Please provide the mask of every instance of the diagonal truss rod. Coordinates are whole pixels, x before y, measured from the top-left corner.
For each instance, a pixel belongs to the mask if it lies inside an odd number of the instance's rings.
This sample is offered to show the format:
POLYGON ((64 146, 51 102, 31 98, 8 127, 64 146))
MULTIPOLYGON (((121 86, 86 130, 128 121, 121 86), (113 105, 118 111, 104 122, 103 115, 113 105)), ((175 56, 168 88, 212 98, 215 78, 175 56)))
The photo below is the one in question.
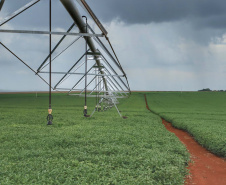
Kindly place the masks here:
POLYGON ((95 88, 97 93, 97 86, 98 86, 100 82, 96 84, 95 85, 95 86, 92 90, 90 94, 91 95, 95 90, 95 88))
MULTIPOLYGON (((123 97, 125 95, 126 96, 125 94, 127 93, 124 91, 124 89, 121 88, 121 86, 119 84, 116 85, 114 82, 113 82, 110 77, 107 77, 107 80, 109 84, 112 84, 123 97), (121 88, 121 90, 118 87, 119 86, 121 88), (124 93, 122 94, 122 93, 124 93), (118 85, 118 86, 117 85, 118 85), (123 95, 124 94, 124 95, 123 95)), ((117 81, 116 81, 117 84, 117 81)), ((114 90, 116 92, 116 91, 114 90)))
MULTIPOLYGON (((94 90, 103 80, 103 78, 94 88, 90 94, 91 94, 94 90)), ((86 87, 86 88, 92 83, 95 78, 95 76, 89 83, 86 87)), ((81 91, 81 93, 84 92, 85 88, 81 91)))
POLYGON ((112 84, 114 84, 115 87, 116 87, 116 88, 119 92, 122 92, 120 94, 124 93, 123 94, 126 94, 127 92, 125 92, 125 91, 118 82, 113 76, 112 79, 110 77, 107 76, 108 79, 112 84), (119 86, 117 87, 117 85, 119 86), (118 84, 116 85, 116 84, 118 84), (119 89, 119 88, 121 88, 119 89), (113 79, 113 80, 112 79, 113 79), (114 83, 115 82, 115 83, 114 83), (119 87, 119 88, 118 87, 119 87), (120 90, 121 89, 121 90, 120 90))
MULTIPOLYGON (((33 69, 26 63, 21 59, 13 52, 1 42, 0 43, 0 44, 14 56, 27 67, 33 72, 36 74, 36 71, 33 69)), ((42 79, 49 87, 49 83, 38 74, 37 74, 40 79, 42 79)))
MULTIPOLYGON (((102 56, 102 57, 107 65, 114 73, 114 74, 118 75, 118 74, 114 69, 109 63, 103 55, 102 56)), ((126 88, 129 92, 130 91, 129 87, 126 85, 120 77, 118 77, 118 78, 126 88)), ((108 70, 107 71, 110 73, 108 70)))
MULTIPOLYGON (((108 83, 112 89, 113 92, 112 93, 116 90, 115 89, 112 84, 111 86, 111 83, 109 83, 108 79, 107 81, 108 83)), ((116 94, 118 94, 117 92, 116 94)))
POLYGON ((107 83, 108 82, 108 84, 113 88, 114 91, 113 93, 116 92, 116 94, 118 94, 118 92, 122 95, 124 96, 120 91, 117 86, 112 82, 111 79, 108 77, 107 83), (116 90, 118 90, 118 92, 116 92, 116 90), (111 83, 109 81, 111 81, 111 83), (115 89, 117 89, 115 90, 115 89))
MULTIPOLYGON (((111 54, 109 51, 102 42, 99 38, 95 37, 94 39, 94 41, 95 39, 98 44, 107 54, 112 60, 121 71, 124 75, 126 75, 124 71, 123 71, 121 67, 115 59, 111 54)), ((93 34, 95 34, 95 33, 91 27, 90 26, 89 24, 88 27, 93 34)))
POLYGON ((105 66, 103 64, 105 71, 106 73, 107 71, 106 76, 109 80, 110 80, 112 84, 114 84, 114 85, 117 89, 118 90, 120 91, 115 84, 116 83, 119 87, 120 87, 123 92, 124 90, 118 82, 119 81, 115 80, 114 76, 118 76, 116 75, 108 75, 111 74, 105 66), (111 77, 112 77, 114 81, 115 81, 115 83, 111 80, 110 76, 111 77))
POLYGON ((56 59, 58 57, 70 47, 81 38, 81 36, 77 38, 71 42, 69 46, 68 46, 64 49, 52 59, 52 61, 56 59))
MULTIPOLYGON (((60 1, 67 11, 71 17, 77 25, 81 33, 88 33, 88 31, 86 29, 86 24, 83 20, 76 5, 73 0, 60 0, 60 1)), ((85 38, 89 47, 91 51, 91 52, 96 53, 98 52, 93 41, 91 37, 87 37, 85 38)), ((101 66, 101 62, 100 61, 96 56, 95 59, 97 66, 101 66)), ((106 89, 107 89, 107 85, 105 80, 103 77, 104 84, 106 89)), ((104 73, 100 71, 101 75, 102 74, 104 73)))
POLYGON ((1 0, 0 5, 0 12, 2 8, 5 1, 6 0, 1 0))
MULTIPOLYGON (((95 78, 96 76, 89 82, 89 84, 85 87, 88 87, 92 82, 95 78)), ((85 89, 85 88, 80 90, 83 92, 85 89)), ((77 89, 72 89, 75 90, 79 90, 77 89)), ((57 89, 59 89, 58 87, 57 89)), ((71 90, 70 88, 69 90, 71 90)))
MULTIPOLYGON (((121 64, 120 64, 118 59, 112 46, 110 42, 108 37, 106 37, 107 40, 110 45, 110 46, 112 50, 115 55, 116 59, 117 57, 117 62, 115 59, 111 54, 109 51, 98 37, 94 37, 94 41, 95 39, 96 41, 100 46, 108 55, 114 62, 119 68, 124 75, 126 79, 127 83, 128 86, 127 86, 130 93, 130 88, 127 77, 123 69, 122 68, 121 64)), ((95 33, 92 28, 88 25, 88 26, 90 30, 93 34, 95 33)))
POLYGON ((59 81, 54 87, 54 90, 63 80, 71 71, 81 60, 86 54, 86 51, 79 59, 68 71, 59 81))
MULTIPOLYGON (((81 93, 84 92, 85 88, 87 88, 93 81, 97 76, 102 76, 102 74, 92 74, 96 76, 93 78, 92 79, 87 86, 83 89, 81 93)), ((109 74, 105 74, 103 75, 107 77, 111 80, 109 77, 110 76, 115 76, 110 74, 109 74)), ((120 91, 114 83, 114 82, 111 81, 111 82, 115 87, 118 91, 120 91)), ((94 91, 94 89, 101 83, 98 83, 94 88, 90 94, 94 91)), ((115 90, 109 82, 107 83, 115 90)), ((123 88, 122 91, 124 91, 123 88)), ((121 93, 120 93, 121 95, 123 94, 121 93)), ((110 91, 105 91, 108 92, 110 91)))
MULTIPOLYGON (((53 61, 57 58, 70 47, 81 38, 81 36, 77 38, 71 43, 71 44, 64 49, 57 55, 50 61, 53 61)), ((46 64, 44 65, 46 66, 43 66, 41 70, 45 68, 47 66, 50 64, 48 63, 46 64)))
MULTIPOLYGON (((98 90, 98 94, 102 93, 100 92, 105 92, 103 91, 104 89, 104 85, 100 90, 99 92, 98 90)), ((104 80, 102 79, 100 82, 102 82, 104 80)), ((107 92, 108 92, 110 91, 105 91, 107 92)), ((100 83, 100 85, 101 85, 101 84, 100 83)))
MULTIPOLYGON (((34 5, 40 1, 41 0, 34 0, 28 3, 24 6, 19 9, 10 15, 5 18, 1 23, 0 21, 0 26, 4 25, 6 23, 20 14, 26 10, 34 5)), ((3 0, 0 2, 2 3, 2 1, 3 1, 4 4, 4 0, 3 0)))
POLYGON ((88 74, 86 73, 89 73, 95 64, 88 70, 87 71, 80 79, 71 89, 68 93, 69 94, 72 90, 73 89, 77 86, 80 81, 88 74))
MULTIPOLYGON (((111 82, 113 85, 110 84, 107 80, 106 80, 110 86, 111 86, 114 91, 116 90, 114 89, 116 88, 118 90, 117 94, 120 93, 122 95, 121 91, 119 90, 115 84, 111 81, 111 82), (113 86, 114 86, 116 87, 114 88, 113 86)), ((96 75, 90 82, 87 86, 87 88, 98 75, 97 73, 96 75)), ((100 81, 94 88, 91 92, 90 94, 92 94, 96 88, 100 83, 100 81)), ((81 93, 85 90, 83 88, 83 91, 81 93)), ((108 78, 111 80, 109 77, 108 78)), ((108 92, 110 91, 105 91, 108 92)), ((123 90, 123 89, 122 88, 122 90, 123 90)))
MULTIPOLYGON (((52 55, 54 51, 55 51, 65 38, 67 36, 65 35, 64 35, 52 50, 51 53, 52 55)), ((49 54, 40 66, 37 70, 37 72, 39 72, 44 64, 45 64, 48 59, 49 59, 50 55, 51 54, 49 54)), ((67 33, 69 33, 75 25, 74 22, 67 31, 67 33)))
MULTIPOLYGON (((115 82, 121 89, 123 92, 124 90, 118 82, 114 77, 113 75, 112 78, 115 82)), ((108 73, 109 75, 110 73, 106 67, 105 69, 108 73)), ((108 77, 109 80, 113 83, 111 79, 111 78, 108 77)), ((121 78, 120 77, 120 79, 121 79, 121 78)))
MULTIPOLYGON (((85 61, 77 67, 74 71, 75 72, 76 71, 84 65, 85 61)), ((70 74, 62 80, 58 85, 59 85, 68 78, 70 77, 70 74)))
MULTIPOLYGON (((110 79, 107 75, 108 80, 113 84, 114 84, 115 88, 119 91, 120 91, 119 89, 111 79, 111 77, 110 79)), ((117 84, 121 89, 123 91, 124 91, 122 87, 118 84, 117 84)), ((116 82, 117 82, 117 81, 116 80, 116 82)))
MULTIPOLYGON (((89 83, 86 87, 88 87, 93 81, 96 77, 100 75, 101 74, 96 74, 96 75, 89 83)), ((90 94, 92 94, 96 88, 103 80, 101 80, 94 88, 91 92, 90 94)), ((115 92, 115 90, 109 82, 108 83, 114 90, 115 92)), ((120 90, 116 87, 120 94, 122 95, 120 92, 120 90)), ((84 92, 85 88, 84 88, 81 93, 84 92)), ((109 92, 111 91, 107 91, 105 92, 109 92)), ((105 76, 106 76, 106 75, 105 74, 105 76)), ((107 80, 106 79, 106 81, 107 81, 107 80)), ((115 84, 114 85, 115 87, 115 84)))

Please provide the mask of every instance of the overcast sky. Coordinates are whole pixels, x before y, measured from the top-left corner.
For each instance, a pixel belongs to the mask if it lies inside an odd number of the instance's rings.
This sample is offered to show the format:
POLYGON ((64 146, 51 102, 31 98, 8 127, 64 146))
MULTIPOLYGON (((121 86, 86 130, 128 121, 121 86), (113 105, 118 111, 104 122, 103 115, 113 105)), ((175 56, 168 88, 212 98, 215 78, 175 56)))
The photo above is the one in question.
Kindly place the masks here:
MULTIPOLYGON (((198 90, 203 88, 218 89, 222 89, 226 90, 226 45, 226 0, 161 0, 87 0, 87 2, 104 25, 109 33, 109 37, 115 49, 119 59, 127 75, 132 90, 168 91, 178 90, 189 91, 198 90)), ((4 48, 0 46, 0 64, 1 68, 0 79, 0 90, 5 91, 48 90, 48 87, 22 64, 8 53, 4 48)), ((0 40, 14 51, 36 69, 48 53, 48 37, 40 36, 29 36, 0 33, 0 40)), ((48 30, 48 0, 43 0, 22 14, 2 27, 2 29, 19 29, 48 30)), ((58 0, 52 0, 53 4, 53 29, 60 31, 68 28, 72 22, 70 17, 58 0)), ((0 14, 0 19, 2 19, 28 2, 30 0, 5 0, 6 2, 0 14)), ((84 11, 78 6, 82 13, 84 11)))

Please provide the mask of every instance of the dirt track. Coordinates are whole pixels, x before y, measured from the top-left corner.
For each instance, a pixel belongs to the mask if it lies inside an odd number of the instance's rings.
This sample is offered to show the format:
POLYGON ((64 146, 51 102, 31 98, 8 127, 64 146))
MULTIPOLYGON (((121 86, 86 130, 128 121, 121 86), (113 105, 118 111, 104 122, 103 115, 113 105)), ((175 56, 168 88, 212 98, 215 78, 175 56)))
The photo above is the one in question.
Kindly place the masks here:
MULTIPOLYGON (((169 123, 163 119, 162 118, 162 122, 165 126, 167 130, 175 134, 186 147, 190 153, 192 162, 189 164, 188 168, 190 172, 190 174, 186 179, 186 185, 226 185, 226 161, 223 159, 214 155, 208 151, 196 142, 193 137, 190 136, 187 132, 174 128, 171 123, 169 123)), ((150 111, 146 98, 146 94, 145 96, 146 108, 150 111)))

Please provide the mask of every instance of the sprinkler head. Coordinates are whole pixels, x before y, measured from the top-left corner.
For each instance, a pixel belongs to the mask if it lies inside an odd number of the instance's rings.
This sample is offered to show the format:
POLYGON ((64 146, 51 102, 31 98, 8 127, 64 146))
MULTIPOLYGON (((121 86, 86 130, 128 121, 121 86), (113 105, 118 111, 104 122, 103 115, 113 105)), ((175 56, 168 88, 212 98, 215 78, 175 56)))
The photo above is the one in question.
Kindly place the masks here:
POLYGON ((47 125, 52 125, 53 116, 50 114, 48 114, 47 117, 47 122, 48 120, 47 125))
POLYGON ((87 114, 87 109, 83 109, 85 110, 83 112, 85 117, 87 114))
POLYGON ((47 125, 52 125, 52 121, 48 121, 47 125))

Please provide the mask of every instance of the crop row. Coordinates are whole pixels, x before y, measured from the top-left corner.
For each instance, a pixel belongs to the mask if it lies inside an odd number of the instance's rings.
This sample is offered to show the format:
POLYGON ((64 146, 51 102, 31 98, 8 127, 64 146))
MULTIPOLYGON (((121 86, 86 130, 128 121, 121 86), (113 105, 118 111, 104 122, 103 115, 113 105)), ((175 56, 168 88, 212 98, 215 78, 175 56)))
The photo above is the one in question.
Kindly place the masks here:
MULTIPOLYGON (((130 99, 122 100, 119 108, 122 114, 128 117, 128 119, 121 119, 114 108, 106 112, 96 112, 92 118, 84 118, 82 114, 83 108, 84 100, 78 97, 74 97, 62 95, 53 95, 52 105, 54 118, 52 126, 47 126, 46 117, 48 105, 48 96, 46 95, 35 97, 35 95, 0 95, 0 143, 1 141, 0 150, 0 184, 112 184, 184 184, 184 177, 187 172, 185 168, 189 159, 189 155, 185 148, 175 136, 167 131, 161 123, 161 119, 155 115, 146 110, 143 94, 133 94, 130 99)), ((95 99, 88 99, 88 111, 91 112, 94 107, 95 99)))
POLYGON ((165 119, 173 124, 173 126, 184 130, 188 132, 204 147, 213 153, 217 155, 225 158, 226 156, 226 101, 223 100, 226 99, 226 92, 163 92, 161 93, 149 93, 147 96, 148 101, 151 109, 165 119))

